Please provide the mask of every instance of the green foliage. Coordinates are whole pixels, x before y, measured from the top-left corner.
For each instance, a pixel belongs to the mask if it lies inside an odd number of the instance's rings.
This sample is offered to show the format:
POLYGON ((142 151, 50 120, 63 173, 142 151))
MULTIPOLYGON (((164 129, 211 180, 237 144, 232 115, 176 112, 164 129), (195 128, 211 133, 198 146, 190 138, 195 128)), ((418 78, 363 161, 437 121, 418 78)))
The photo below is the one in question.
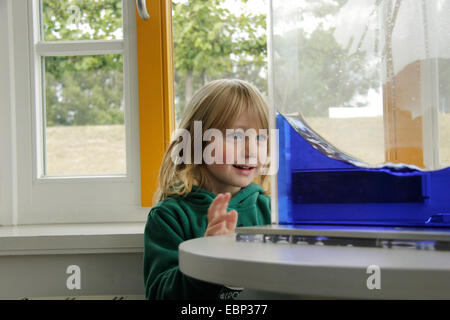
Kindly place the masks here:
MULTIPOLYGON (((173 1, 173 13, 172 17, 173 29, 175 81, 175 98, 177 118, 183 113, 186 101, 190 98, 193 92, 209 81, 220 78, 240 78, 251 82, 260 88, 263 92, 267 91, 267 68, 266 21, 266 16, 245 13, 234 14, 224 6, 225 0, 191 0, 187 1, 173 1)), ((248 1, 240 0, 241 4, 248 1)))
MULTIPOLYGON (((282 34, 274 36, 275 60, 274 80, 275 84, 275 98, 276 108, 283 113, 295 113, 300 111, 305 116, 323 116, 328 117, 328 111, 330 107, 339 107, 362 106, 351 101, 358 95, 366 95, 371 88, 378 89, 379 85, 379 66, 367 66, 374 61, 369 59, 364 51, 349 52, 349 48, 344 48, 336 40, 334 36, 335 29, 325 27, 323 23, 318 23, 317 27, 310 33, 301 28, 295 28, 282 34)), ((311 13, 318 22, 322 18, 337 13, 346 2, 342 0, 334 3, 322 2, 316 2, 309 9, 305 8, 300 15, 288 19, 302 19, 311 13)))
POLYGON ((439 102, 440 106, 439 112, 450 113, 450 59, 442 58, 438 59, 439 71, 439 89, 440 97, 441 101, 439 102))
POLYGON ((123 55, 106 55, 104 56, 86 56, 52 57, 45 57, 46 73, 46 116, 48 126, 57 125, 89 125, 124 124, 123 85, 123 75, 122 71, 123 55), (49 72, 50 67, 55 72, 49 72))
MULTIPOLYGON (((236 77, 251 81, 263 91, 267 91, 265 15, 240 14, 236 15, 223 7, 224 0, 191 0, 184 3, 173 3, 173 23, 174 57, 177 115, 183 112, 186 96, 187 78, 190 77, 188 91, 192 92, 209 80, 225 77, 236 77)), ((48 126, 57 125, 111 124, 123 123, 123 56, 113 55, 97 55, 81 57, 45 57, 46 117, 48 126)), ((114 39, 121 35, 122 19, 122 0, 93 1, 89 0, 42 0, 43 37, 46 41, 114 39)))
POLYGON ((331 32, 321 29, 317 29, 308 36, 301 30, 296 30, 283 37, 275 37, 275 47, 280 49, 275 76, 278 86, 275 100, 280 102, 282 110, 287 113, 301 111, 306 116, 328 116, 328 108, 332 106, 347 106, 354 96, 358 94, 366 94, 371 87, 377 88, 378 80, 375 73, 372 77, 366 78, 360 73, 364 69, 365 57, 364 53, 358 52, 352 55, 348 55, 346 50, 338 46, 331 32), (292 48, 291 43, 298 43, 301 48, 292 48))
POLYGON ((116 39, 117 34, 121 35, 122 19, 122 0, 103 0, 99 1, 87 0, 66 0, 62 1, 54 0, 41 0, 42 6, 43 36, 45 41, 66 40, 89 40, 116 39))
MULTIPOLYGON (((89 125, 124 124, 123 79, 123 55, 105 55, 56 57, 47 57, 43 59, 45 67, 45 87, 46 121, 48 126, 59 125, 89 125)), ((122 0, 106 0, 102 1, 82 0, 63 1, 55 0, 42 0, 42 8, 43 38, 48 41, 87 40, 114 39, 121 35, 122 21, 122 0)))
MULTIPOLYGON (((234 13, 225 7, 226 0, 178 0, 173 2, 172 14, 174 51, 176 118, 181 118, 186 102, 194 92, 207 82, 219 78, 241 78, 254 84, 267 96, 267 57, 266 14, 234 13)), ((330 106, 346 106, 355 95, 367 93, 368 89, 376 86, 375 82, 360 77, 367 59, 361 51, 351 55, 337 43, 333 36, 333 30, 320 26, 309 35, 298 28, 282 36, 274 36, 276 62, 275 77, 276 84, 275 101, 283 106, 284 111, 299 111, 299 105, 305 114, 325 115, 330 106), (334 95, 329 92, 339 93, 334 95)), ((124 120, 123 81, 123 57, 119 55, 97 55, 93 56, 45 57, 45 95, 47 125, 122 124, 124 120)), ((91 0, 42 0, 43 37, 46 41, 115 39, 122 36, 122 0, 95 1, 91 0)), ((307 0, 313 4, 311 12, 304 12, 300 15, 312 14, 319 19, 336 13, 347 0, 321 3, 307 0)), ((248 0, 235 0, 244 5, 248 0)))

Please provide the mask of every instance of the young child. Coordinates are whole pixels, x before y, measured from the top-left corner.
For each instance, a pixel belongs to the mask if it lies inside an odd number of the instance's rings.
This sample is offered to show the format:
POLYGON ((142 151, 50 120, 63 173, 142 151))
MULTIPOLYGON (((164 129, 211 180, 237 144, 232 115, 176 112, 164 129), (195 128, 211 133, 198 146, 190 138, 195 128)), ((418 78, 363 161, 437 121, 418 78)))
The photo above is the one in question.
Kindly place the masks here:
POLYGON ((240 291, 223 286, 194 279, 181 273, 178 266, 178 247, 181 242, 194 238, 221 235, 233 234, 237 226, 246 226, 270 224, 270 198, 267 194, 268 175, 260 175, 263 164, 257 152, 264 144, 269 145, 269 135, 268 108, 259 91, 247 82, 240 80, 223 79, 210 82, 194 94, 178 127, 190 133, 192 155, 190 159, 194 159, 194 139, 200 139, 203 150, 209 143, 203 141, 203 133, 209 129, 217 129, 224 133, 223 140, 223 162, 208 164, 193 161, 180 163, 173 160, 173 154, 178 141, 174 138, 166 152, 159 173, 159 186, 154 198, 155 205, 151 208, 145 228, 144 267, 144 277, 147 299, 220 299, 235 298, 240 291), (194 136, 194 121, 202 121, 202 137, 194 136), (234 150, 232 162, 226 160, 226 150, 234 150), (248 129, 254 129, 255 134, 242 135, 248 129), (247 169, 238 168, 238 165, 246 165, 247 169), (241 164, 236 159, 245 159, 241 164), (256 178, 259 184, 253 183, 256 178), (238 140, 244 140, 240 145, 238 140))

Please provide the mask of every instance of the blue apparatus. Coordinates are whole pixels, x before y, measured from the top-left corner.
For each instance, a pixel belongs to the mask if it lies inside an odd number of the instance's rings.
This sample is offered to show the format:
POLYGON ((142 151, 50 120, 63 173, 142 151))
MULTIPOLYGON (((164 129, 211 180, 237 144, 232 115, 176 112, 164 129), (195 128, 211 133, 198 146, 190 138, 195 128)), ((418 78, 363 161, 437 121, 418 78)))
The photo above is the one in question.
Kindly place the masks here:
POLYGON ((413 166, 388 164, 378 168, 370 168, 339 151, 314 132, 301 118, 287 118, 277 113, 276 123, 279 130, 278 210, 278 224, 327 224, 417 227, 450 227, 450 168, 432 171, 423 171, 413 166))
POLYGON ((384 0, 347 0, 325 1, 269 0, 268 50, 269 54, 269 94, 271 127, 278 130, 277 143, 271 143, 271 155, 278 157, 276 175, 271 176, 273 225, 237 228, 236 241, 285 243, 305 245, 327 245, 450 251, 450 32, 450 1, 384 0))
POLYGON ((450 32, 450 1, 379 0, 305 1, 271 0, 269 16, 269 91, 272 126, 279 130, 278 159, 278 173, 273 188, 277 195, 278 225, 333 225, 395 227, 450 228, 450 32))

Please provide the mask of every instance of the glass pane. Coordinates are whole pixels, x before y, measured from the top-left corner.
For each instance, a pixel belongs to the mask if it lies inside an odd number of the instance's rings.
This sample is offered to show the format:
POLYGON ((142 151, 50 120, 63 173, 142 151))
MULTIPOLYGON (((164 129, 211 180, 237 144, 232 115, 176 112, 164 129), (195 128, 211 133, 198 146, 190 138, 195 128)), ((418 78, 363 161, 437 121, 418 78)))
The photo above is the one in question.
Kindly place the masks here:
POLYGON ((406 227, 450 227, 448 210, 450 202, 447 191, 450 187, 450 134, 449 100, 450 50, 450 1, 382 0, 342 0, 324 1, 302 0, 272 0, 273 44, 271 55, 273 62, 274 107, 278 112, 276 120, 280 135, 279 144, 279 170, 277 176, 278 213, 279 223, 367 225, 406 227))
POLYGON ((110 54, 110 55, 58 57, 43 57, 45 68, 45 110, 46 126, 45 137, 46 175, 81 175, 126 174, 126 159, 124 113, 123 82, 123 55, 110 54))
MULTIPOLYGON (((439 61, 439 124, 440 160, 441 166, 450 166, 450 58, 445 59, 441 58, 439 61)), ((447 27, 450 28, 450 20, 447 27)), ((450 14, 450 5, 448 11, 450 14)), ((445 45, 449 45, 448 43, 445 45)))
POLYGON ((222 78, 237 78, 245 80, 257 86, 262 93, 267 95, 267 55, 266 30, 267 0, 174 0, 172 15, 174 51, 175 83, 175 98, 176 120, 177 124, 182 116, 186 103, 192 97, 193 93, 209 81, 222 78))
POLYGON ((41 13, 42 37, 45 41, 70 40, 100 40, 123 39, 122 12, 122 0, 98 0, 94 1, 90 0, 41 0, 41 13))
POLYGON ((307 124, 326 141, 338 149, 344 158, 348 156, 363 165, 380 166, 386 163, 402 163, 428 170, 438 169, 450 165, 450 148, 448 115, 450 111, 449 102, 450 20, 450 5, 448 1, 382 0, 347 0, 323 1, 273 0, 273 23, 274 91, 275 107, 292 125, 296 122, 307 124))

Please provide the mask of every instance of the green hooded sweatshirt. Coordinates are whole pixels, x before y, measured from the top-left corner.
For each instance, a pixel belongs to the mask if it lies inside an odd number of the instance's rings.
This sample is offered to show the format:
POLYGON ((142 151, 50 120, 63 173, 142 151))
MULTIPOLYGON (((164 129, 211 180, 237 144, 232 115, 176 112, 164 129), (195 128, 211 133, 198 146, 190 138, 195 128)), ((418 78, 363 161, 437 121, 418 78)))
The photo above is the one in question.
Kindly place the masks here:
MULTIPOLYGON (((171 197, 165 199, 152 207, 149 213, 144 234, 144 259, 143 263, 144 279, 147 299, 226 299, 235 298, 239 292, 227 287, 198 280, 187 276, 180 272, 178 261, 178 245, 184 241, 204 236, 208 222, 208 209, 214 199, 217 195, 205 189, 194 186, 191 192, 185 196, 171 197)), ((243 188, 229 200, 227 212, 233 209, 238 212, 237 226, 247 226, 271 224, 270 207, 270 197, 266 195, 260 185, 252 182, 247 187, 243 188)))

